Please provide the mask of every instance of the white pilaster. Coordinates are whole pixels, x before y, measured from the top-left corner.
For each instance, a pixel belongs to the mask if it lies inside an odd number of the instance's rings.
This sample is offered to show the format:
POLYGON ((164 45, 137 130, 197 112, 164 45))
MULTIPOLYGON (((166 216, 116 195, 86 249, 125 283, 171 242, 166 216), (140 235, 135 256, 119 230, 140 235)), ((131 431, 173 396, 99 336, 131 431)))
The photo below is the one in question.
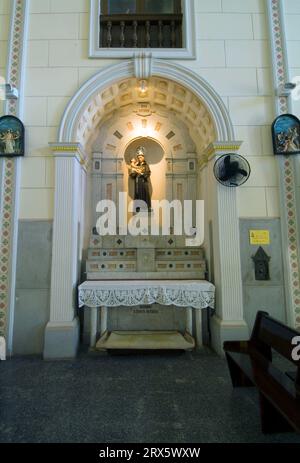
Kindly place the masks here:
POLYGON ((101 321, 100 332, 101 336, 105 334, 108 328, 108 311, 107 307, 101 307, 101 321))
POLYGON ((211 205, 213 210, 212 219, 213 235, 214 283, 216 287, 216 312, 212 319, 211 332, 212 330, 212 342, 213 346, 218 353, 222 354, 222 350, 224 340, 248 339, 249 334, 247 325, 244 320, 243 307, 243 297, 241 271, 239 226, 237 208, 237 188, 228 188, 218 183, 214 177, 213 168, 216 160, 221 156, 227 153, 237 153, 240 147, 242 142, 218 142, 209 146, 205 154, 208 160, 207 170, 207 174, 210 178, 209 184, 211 191, 207 194, 212 196, 212 201, 211 205))
POLYGON ((79 278, 80 264, 79 258, 80 226, 82 215, 81 207, 82 185, 81 173, 86 163, 86 158, 79 144, 51 144, 55 160, 55 175, 56 181, 53 235, 52 265, 50 307, 50 320, 46 328, 44 354, 44 358, 67 358, 76 356, 79 334, 79 327, 76 315, 76 291, 79 278))
POLYGON ((186 329, 187 333, 193 336, 193 308, 189 307, 187 307, 186 310, 186 329))
POLYGON ((197 349, 203 347, 203 342, 202 323, 202 310, 195 310, 195 335, 197 349))

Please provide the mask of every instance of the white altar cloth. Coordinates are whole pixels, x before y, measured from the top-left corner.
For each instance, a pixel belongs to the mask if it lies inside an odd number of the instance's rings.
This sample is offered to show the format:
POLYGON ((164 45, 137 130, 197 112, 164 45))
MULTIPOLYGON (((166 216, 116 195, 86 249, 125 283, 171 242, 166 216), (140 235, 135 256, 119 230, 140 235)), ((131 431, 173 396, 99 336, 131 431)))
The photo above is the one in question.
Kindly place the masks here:
POLYGON ((215 292, 215 288, 213 284, 203 280, 163 280, 159 281, 155 280, 142 280, 126 281, 87 281, 79 286, 79 307, 85 306, 90 308, 105 307, 131 307, 141 305, 159 304, 168 306, 173 305, 177 307, 188 307, 196 309, 214 308, 215 292))
POLYGON ((101 335, 107 332, 107 312, 110 308, 117 307, 133 307, 141 305, 146 305, 159 304, 163 306, 173 306, 186 308, 186 331, 192 335, 193 329, 193 319, 192 312, 195 308, 195 326, 197 345, 202 346, 202 312, 198 309, 214 308, 215 294, 215 288, 213 284, 203 280, 116 280, 110 281, 107 280, 103 281, 87 281, 80 285, 78 289, 78 293, 79 307, 89 307, 91 312, 90 323, 90 345, 93 349, 96 344, 98 317, 98 312, 100 312, 101 328, 101 335))

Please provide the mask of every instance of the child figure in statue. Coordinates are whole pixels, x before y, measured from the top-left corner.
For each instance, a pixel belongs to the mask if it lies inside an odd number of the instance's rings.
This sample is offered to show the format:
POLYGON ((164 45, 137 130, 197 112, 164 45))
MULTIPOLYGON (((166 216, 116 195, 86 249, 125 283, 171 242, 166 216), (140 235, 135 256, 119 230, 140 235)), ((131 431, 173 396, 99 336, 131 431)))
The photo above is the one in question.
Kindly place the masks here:
POLYGON ((133 176, 133 174, 141 175, 142 171, 138 168, 138 163, 137 159, 133 158, 132 158, 130 162, 130 175, 133 176))

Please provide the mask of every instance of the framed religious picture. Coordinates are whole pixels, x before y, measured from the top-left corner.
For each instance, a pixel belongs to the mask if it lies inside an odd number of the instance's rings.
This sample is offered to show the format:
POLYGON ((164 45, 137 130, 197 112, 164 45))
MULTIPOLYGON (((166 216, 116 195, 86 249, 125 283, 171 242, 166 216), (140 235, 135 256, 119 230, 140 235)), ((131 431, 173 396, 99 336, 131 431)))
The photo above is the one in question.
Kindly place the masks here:
POLYGON ((295 116, 290 114, 285 114, 278 117, 274 122, 272 126, 272 130, 274 153, 276 155, 283 155, 300 154, 300 123, 299 119, 295 116))
POLYGON ((19 119, 11 115, 7 115, 0 118, 0 157, 7 157, 24 156, 25 147, 24 146, 24 134, 25 132, 23 123, 19 119))

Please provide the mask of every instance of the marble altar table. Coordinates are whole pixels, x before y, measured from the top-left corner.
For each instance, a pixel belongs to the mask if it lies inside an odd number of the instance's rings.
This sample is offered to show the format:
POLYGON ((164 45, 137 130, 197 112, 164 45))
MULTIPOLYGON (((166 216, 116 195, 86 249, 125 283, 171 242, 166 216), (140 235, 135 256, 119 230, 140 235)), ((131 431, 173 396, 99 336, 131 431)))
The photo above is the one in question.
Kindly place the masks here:
POLYGON ((192 337, 193 329, 193 309, 195 312, 195 333, 196 341, 198 346, 202 346, 202 336, 201 309, 214 308, 215 292, 215 288, 213 284, 203 280, 134 280, 118 280, 104 281, 87 281, 80 285, 78 289, 79 307, 83 307, 90 308, 91 312, 90 323, 90 344, 91 348, 95 347, 96 343, 98 316, 98 312, 100 312, 101 322, 100 327, 102 336, 107 330, 107 313, 110 308, 115 307, 136 307, 143 304, 149 305, 156 304, 163 306, 167 306, 182 307, 186 308, 186 330, 192 337))

